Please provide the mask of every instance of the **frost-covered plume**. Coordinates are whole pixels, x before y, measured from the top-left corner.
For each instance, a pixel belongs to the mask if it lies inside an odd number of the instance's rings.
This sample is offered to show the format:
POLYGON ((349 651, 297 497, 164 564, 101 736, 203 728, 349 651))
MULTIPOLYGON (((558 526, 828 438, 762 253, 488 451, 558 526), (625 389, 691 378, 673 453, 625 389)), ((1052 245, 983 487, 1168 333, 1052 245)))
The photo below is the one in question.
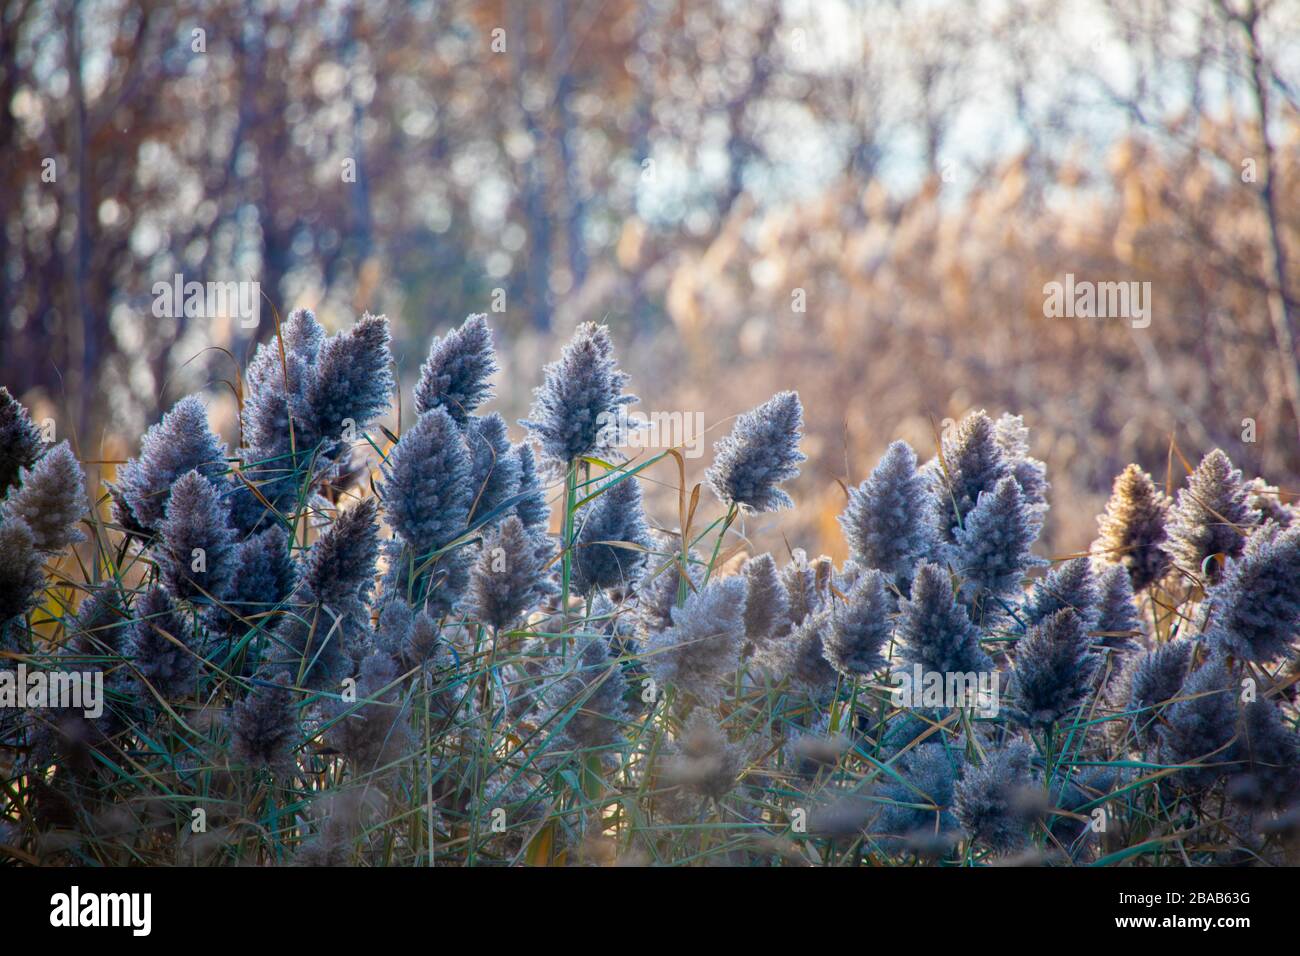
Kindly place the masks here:
POLYGON ((1163 492, 1157 488, 1149 475, 1136 464, 1130 464, 1115 480, 1105 512, 1098 517, 1099 537, 1092 550, 1101 561, 1120 565, 1128 572, 1134 590, 1138 592, 1163 578, 1169 567, 1169 558, 1164 549, 1169 503, 1163 492))
POLYGON ((610 477, 594 499, 580 509, 575 517, 576 536, 573 547, 573 590, 584 597, 596 589, 625 588, 635 579, 646 560, 651 541, 646 524, 640 485, 636 478, 616 474, 610 477))
POLYGON ((540 536, 530 533, 516 516, 511 516, 505 520, 497 530, 486 537, 471 574, 469 607, 475 619, 500 631, 509 629, 555 589, 545 569, 550 558, 549 542, 540 536))
POLYGON ((515 512, 526 527, 546 532, 550 518, 550 508, 548 503, 546 490, 539 477, 536 466, 535 456, 531 445, 525 442, 514 446, 514 453, 517 463, 518 482, 515 491, 516 495, 522 496, 515 506, 515 512))
POLYGON ((461 325, 431 343, 427 361, 421 366, 420 377, 414 391, 414 402, 417 415, 438 407, 445 409, 457 423, 464 424, 475 410, 494 394, 490 379, 499 370, 493 347, 493 337, 484 314, 474 314, 467 317, 461 325))
POLYGON ((11 395, 6 387, 0 385, 0 499, 18 482, 20 469, 31 468, 45 450, 41 432, 31 420, 27 409, 11 395))
POLYGON ((458 426, 445 409, 438 407, 424 413, 402 437, 383 465, 384 479, 379 488, 389 522, 406 548, 393 556, 393 573, 401 588, 416 604, 431 596, 445 608, 454 603, 468 578, 462 554, 443 554, 429 567, 431 555, 447 546, 466 530, 473 496, 470 456, 458 426))
POLYGON ((923 670, 940 673, 978 672, 992 669, 991 661, 980 648, 978 631, 971 622, 966 611, 956 600, 948 573, 936 565, 923 561, 918 567, 912 586, 910 597, 901 602, 896 634, 902 659, 909 664, 919 664, 923 670))
POLYGON ((847 593, 843 602, 833 602, 830 612, 830 625, 823 636, 826 660, 842 675, 849 678, 872 674, 886 663, 883 653, 892 632, 892 599, 885 586, 885 574, 876 570, 869 570, 860 576, 847 593))
MULTIPOLYGON (((471 518, 477 524, 501 507, 519 489, 520 463, 509 440, 505 421, 498 413, 472 417, 464 425, 465 441, 470 453, 472 499, 471 518)), ((500 520, 500 515, 493 522, 500 520)))
POLYGON ((982 601, 985 612, 997 609, 985 599, 1004 598, 1018 591, 1029 570, 1047 563, 1031 554, 1031 549, 1040 529, 1040 519, 1025 503, 1020 487, 1013 477, 1000 479, 993 492, 981 492, 977 503, 954 534, 954 544, 949 551, 949 562, 962 578, 962 597, 973 603, 982 601))
POLYGON ((1183 784, 1193 790, 1209 786, 1224 774, 1226 765, 1233 759, 1229 749, 1236 730, 1237 713, 1236 689, 1222 659, 1211 658, 1188 678, 1179 692, 1177 700, 1165 709, 1163 726, 1159 729, 1162 758, 1166 764, 1191 764, 1174 775, 1183 784))
POLYGON ((1210 643, 1237 658, 1259 663, 1276 660, 1293 650, 1300 625, 1300 527, 1282 531, 1270 521, 1253 533, 1240 557, 1229 560, 1217 583, 1210 588, 1206 602, 1208 618, 1205 634, 1210 643))
POLYGON ((775 562, 770 553, 765 553, 747 560, 742 572, 747 586, 745 625, 748 653, 765 650, 772 642, 788 633, 790 628, 788 596, 780 578, 775 562))
POLYGON ((856 488, 850 490, 848 506, 838 519, 855 560, 865 567, 880 570, 895 584, 903 585, 910 580, 916 563, 933 550, 935 521, 933 500, 925 476, 918 472, 915 452, 906 442, 896 441, 891 444, 870 476, 856 488))
POLYGON ((1097 618, 1092 628, 1097 633, 1096 642, 1111 649, 1124 649, 1132 646, 1143 630, 1129 573, 1122 565, 1106 565, 1097 577, 1099 596, 1097 607, 1097 618))
POLYGON ((197 672, 197 659, 188 644, 192 637, 193 628, 185 623, 166 592, 158 587, 150 587, 138 600, 133 609, 130 644, 126 654, 132 659, 133 673, 139 685, 141 699, 153 702, 155 694, 168 701, 190 696, 194 692, 197 672))
POLYGON ((1019 614, 1020 621, 1028 627, 1037 625, 1059 610, 1070 609, 1077 614, 1086 632, 1095 629, 1100 611, 1100 593, 1090 562, 1087 558, 1075 558, 1060 564, 1043 577, 1035 581, 1028 597, 1019 614))
POLYGON ((616 455, 612 430, 606 427, 624 406, 637 402, 636 396, 622 393, 629 377, 617 367, 607 326, 588 322, 578 326, 572 340, 564 347, 560 359, 545 366, 543 383, 536 391, 530 419, 522 422, 538 441, 545 459, 554 467, 563 469, 580 457, 594 455, 607 459, 616 455))
POLYGON ((944 540, 952 542, 956 530, 975 507, 982 493, 993 493, 1003 479, 1014 478, 1013 470, 1000 446, 995 425, 984 410, 968 414, 943 440, 941 456, 927 464, 925 471, 936 499, 936 516, 939 531, 944 540))
POLYGON ((1032 749, 1026 741, 1014 740, 1002 748, 986 752, 983 765, 968 768, 956 789, 955 814, 961 825, 972 838, 986 844, 997 854, 1007 854, 1024 848, 1028 843, 1032 826, 1039 813, 1039 798, 1035 792, 1037 787, 1032 770, 1032 749))
POLYGON ((1177 696, 1187 677, 1194 641, 1179 639, 1159 644, 1152 650, 1132 660, 1126 669, 1124 683, 1127 687, 1126 703, 1139 742, 1145 745, 1156 741, 1163 706, 1177 696))
POLYGON ((798 476, 798 465, 807 458, 799 449, 804 412, 796 391, 780 392, 758 407, 740 416, 729 434, 716 444, 714 462, 706 473, 706 480, 714 494, 723 504, 736 507, 746 514, 769 512, 793 506, 792 498, 777 486, 798 476))
POLYGON ((1164 548, 1176 566, 1185 572, 1200 577, 1203 566, 1209 583, 1216 582, 1223 572, 1220 560, 1206 561, 1212 556, 1223 555, 1225 560, 1239 555, 1244 548, 1246 536, 1258 515, 1250 509, 1247 490, 1240 471, 1234 468, 1228 456, 1218 448, 1206 455, 1188 478, 1187 485, 1178 492, 1174 507, 1170 511, 1164 548))
POLYGON ((52 553, 61 551, 69 545, 84 540, 84 535, 75 526, 87 509, 83 471, 67 442, 61 442, 38 459, 33 466, 20 472, 20 483, 17 489, 10 492, 0 507, 0 520, 22 520, 30 530, 37 550, 52 553))
POLYGON ((1047 728, 1066 719, 1088 697, 1098 662, 1096 656, 1090 652, 1087 634, 1080 617, 1068 608, 1055 612, 1033 628, 1016 646, 1014 670, 1009 691, 1012 700, 1011 717, 1019 723, 1033 729, 1047 728))
POLYGON ((152 533, 161 523, 172 487, 187 472, 196 470, 217 488, 225 490, 227 486, 222 476, 228 471, 225 446, 210 427, 206 407, 198 396, 192 395, 181 399, 143 436, 140 454, 117 469, 115 483, 110 486, 114 496, 116 518, 123 526, 141 528, 152 533))
POLYGON ((272 678, 258 677, 247 695, 232 707, 229 723, 231 738, 230 753, 233 761, 253 769, 268 769, 280 776, 291 774, 295 768, 293 751, 300 738, 296 700, 288 673, 281 672, 272 678))
POLYGON ((159 530, 160 545, 156 553, 163 584, 175 599, 203 603, 223 598, 231 579, 235 564, 234 530, 228 526, 228 507, 215 488, 195 469, 179 477, 172 489, 159 530))
POLYGON ((643 655, 644 665, 662 687, 676 687, 707 703, 715 701, 720 697, 720 682, 736 665, 744 635, 745 583, 739 576, 713 581, 697 592, 692 592, 681 607, 674 607, 671 612, 672 626, 647 638, 643 655))

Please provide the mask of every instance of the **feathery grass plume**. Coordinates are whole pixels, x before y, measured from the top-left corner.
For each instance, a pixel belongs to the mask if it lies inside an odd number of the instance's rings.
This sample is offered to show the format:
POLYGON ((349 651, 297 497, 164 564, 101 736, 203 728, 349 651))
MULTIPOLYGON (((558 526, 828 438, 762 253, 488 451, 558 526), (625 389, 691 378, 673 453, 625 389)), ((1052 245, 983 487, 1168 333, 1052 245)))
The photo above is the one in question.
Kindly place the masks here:
POLYGON ((415 619, 415 611, 403 601, 394 599, 385 601, 379 613, 373 638, 374 648, 388 655, 400 664, 402 657, 402 650, 410 641, 415 619))
POLYGON ((1164 725, 1159 728, 1162 758, 1167 765, 1198 764, 1178 771, 1175 777, 1185 787, 1195 790, 1211 786, 1225 773, 1225 765, 1232 760, 1229 745, 1235 735, 1237 715, 1236 691, 1222 658, 1212 657, 1186 680, 1175 702, 1167 706, 1164 713, 1164 725))
POLYGON ((1164 549, 1169 503, 1165 495, 1140 466, 1131 463, 1116 478, 1104 513, 1098 517, 1099 538, 1092 548, 1100 560, 1124 567, 1128 573, 1135 593, 1161 580, 1169 569, 1169 558, 1164 549))
POLYGON ((163 519, 167 502, 173 486, 180 477, 195 469, 217 487, 225 487, 221 476, 228 471, 225 445, 210 427, 206 406, 196 394, 180 399, 156 424, 147 430, 142 440, 140 454, 117 469, 114 485, 115 519, 124 526, 154 532, 163 519))
POLYGON ((962 578, 962 596, 973 602, 986 596, 1005 597, 1017 591, 1030 569, 1047 564, 1032 554, 1031 549, 1040 529, 1040 520, 1025 503, 1020 487, 1012 477, 1001 479, 993 492, 982 492, 975 506, 965 517, 964 525, 954 532, 954 544, 950 550, 950 561, 962 578))
POLYGON ((918 473, 916 453, 905 441, 894 441, 869 477, 856 488, 850 489, 848 505, 838 520, 855 559, 865 567, 883 571, 894 584, 903 585, 910 580, 915 563, 932 551, 934 531, 933 501, 925 476, 918 473))
POLYGON ((824 636, 824 651, 827 661, 846 678, 872 674, 886 664, 882 652, 892 633, 892 599, 885 586, 885 574, 876 570, 869 570, 859 577, 847 593, 842 608, 838 604, 832 605, 830 625, 824 636))
POLYGON ((83 601, 74 618, 68 645, 75 654, 87 657, 111 658, 123 654, 129 641, 133 616, 124 609, 121 592, 112 584, 95 590, 83 601))
POLYGON ((1284 808, 1295 801, 1300 792, 1300 736, 1288 726, 1278 706, 1268 699, 1259 699, 1244 705, 1233 755, 1240 764, 1234 768, 1227 793, 1237 803, 1250 808, 1263 810, 1284 808))
POLYGON ((315 598, 338 613, 351 612, 368 602, 374 577, 379 544, 378 503, 374 497, 363 499, 352 508, 342 511, 309 551, 303 567, 302 578, 315 598))
POLYGON ((500 631, 509 629, 531 609, 535 608, 542 598, 554 590, 544 570, 549 559, 549 544, 544 548, 538 546, 542 539, 528 532, 520 520, 512 515, 494 532, 485 537, 482 549, 471 573, 469 607, 475 619, 500 631))
POLYGON ((458 424, 465 424, 470 414, 493 395, 490 379, 499 369, 494 353, 492 333, 484 314, 471 314, 456 328, 431 343, 427 360, 421 367, 419 380, 414 391, 414 403, 417 416, 436 407, 443 407, 458 424))
POLYGON ((1102 646, 1113 649, 1125 649, 1133 646, 1136 637, 1142 633, 1143 626, 1135 601, 1135 596, 1128 571, 1121 565, 1105 565, 1097 577, 1099 597, 1096 607, 1097 617, 1091 629, 1101 634, 1095 640, 1102 646))
POLYGON ((43 559, 37 550, 35 537, 26 522, 16 517, 4 517, 0 522, 0 631, 7 635, 9 622, 24 615, 37 604, 44 586, 43 559))
MULTIPOLYGON (((292 311, 281 327, 280 341, 272 340, 259 345, 245 372, 245 399, 241 412, 241 432, 247 450, 242 456, 247 467, 260 460, 287 455, 294 446, 301 452, 312 445, 311 436, 299 430, 306 429, 309 418, 306 396, 315 363, 325 339, 325 333, 311 310, 301 309, 292 311)), ((270 471, 294 468, 291 462, 266 463, 264 470, 270 471)))
MULTIPOLYGON (((349 329, 328 338, 320 345, 312 375, 307 382, 304 395, 308 418, 306 422, 307 432, 313 439, 333 444, 341 439, 350 427, 359 432, 388 410, 396 386, 392 373, 391 337, 387 318, 366 313, 349 329)), ((329 446, 324 452, 331 460, 338 457, 338 449, 329 446)))
POLYGON ((1086 631, 1094 630, 1099 616, 1100 592, 1088 558, 1075 558, 1057 565, 1047 575, 1033 582, 1031 591, 1018 615, 1021 622, 1030 627, 1038 624, 1060 610, 1069 608, 1078 615, 1086 631))
POLYGON ((793 499, 777 486, 799 475, 798 465, 807 458, 799 449, 803 419, 803 410, 797 391, 784 391, 779 393, 754 409, 738 417, 730 433, 714 445, 714 462, 706 473, 706 481, 718 500, 747 514, 763 513, 793 507, 793 499))
POLYGON ((615 475, 606 480, 600 495, 579 509, 574 522, 578 530, 573 547, 572 570, 572 587, 575 593, 585 597, 597 589, 626 588, 637 576, 646 559, 651 542, 646 524, 639 481, 634 477, 615 475), (621 542, 635 547, 624 547, 607 542, 621 542))
POLYGON ((157 557, 163 584, 177 600, 192 600, 201 603, 211 598, 220 600, 225 594, 235 565, 234 532, 228 525, 228 509, 215 488, 195 469, 179 477, 173 486, 159 531, 161 542, 157 557))
POLYGON ((781 573, 781 580, 786 592, 788 615, 791 625, 798 625, 829 601, 829 590, 833 569, 831 559, 824 555, 810 562, 804 550, 797 548, 792 551, 790 560, 781 573))
POLYGON ((564 347, 560 359, 544 367, 544 383, 536 389, 531 418, 520 422, 536 437, 545 459, 554 466, 564 467, 577 458, 593 455, 609 459, 617 454, 613 444, 613 430, 607 427, 624 406, 638 401, 637 396, 621 393, 629 377, 617 367, 607 326, 588 322, 578 325, 572 340, 564 347))
POLYGON ((828 661, 825 649, 826 638, 832 628, 831 611, 827 608, 810 614, 787 636, 769 646, 759 662, 769 668, 778 679, 788 679, 793 686, 817 700, 823 700, 834 694, 839 681, 839 674, 828 661))
POLYGON ((258 625, 261 618, 290 596, 298 582, 298 570, 289 553, 287 533, 276 524, 250 536, 237 543, 230 585, 221 603, 210 607, 205 615, 206 624, 213 634, 232 637, 258 625))
POLYGON ((470 453, 472 499, 471 518, 479 519, 494 511, 515 494, 519 485, 519 462, 512 449, 504 419, 497 412, 486 416, 469 418, 464 427, 465 440, 470 453))
POLYGON ((693 711, 676 737, 671 751, 664 759, 664 780, 670 786, 679 786, 706 799, 720 800, 733 790, 745 767, 748 756, 745 748, 731 743, 713 715, 702 707, 693 711))
POLYGON ((326 709, 326 718, 330 723, 326 733, 330 741, 351 764, 354 777, 372 773, 399 760, 410 751, 411 738, 400 686, 395 686, 399 675, 396 664, 388 654, 372 653, 362 661, 356 680, 356 701, 331 701, 326 709))
POLYGON ((153 702, 155 694, 168 701, 184 698, 194 693, 198 663, 186 644, 192 630, 181 618, 167 593, 155 585, 145 591, 133 609, 129 652, 142 701, 153 702))
POLYGON ((1169 510, 1165 551, 1178 568, 1200 577, 1203 563, 1210 583, 1216 582, 1223 573, 1220 561, 1205 562, 1210 556, 1223 555, 1225 559, 1238 556, 1244 548, 1247 533, 1257 517, 1250 509, 1247 490, 1240 473, 1222 450, 1215 449, 1206 455, 1188 478, 1187 485, 1178 492, 1174 506, 1169 510))
POLYGON ((944 853, 961 839, 961 830, 953 810, 958 774, 964 763, 959 751, 942 746, 919 746, 894 759, 893 768, 906 783, 889 777, 877 792, 884 802, 879 817, 872 829, 887 838, 880 841, 888 848, 899 847, 933 855, 944 853))
MULTIPOLYGON (((239 416, 244 447, 238 451, 244 479, 256 484, 259 495, 277 509, 287 509, 298 495, 300 481, 299 468, 304 466, 316 445, 309 427, 311 416, 305 395, 312 378, 312 370, 326 337, 311 310, 292 310, 279 331, 279 339, 261 343, 244 373, 244 404, 239 416)), ((240 482, 233 494, 233 520, 242 531, 250 531, 265 518, 265 505, 240 482)))
POLYGON ((901 601, 896 633, 902 659, 909 664, 918 664, 926 671, 941 673, 977 672, 992 669, 992 662, 980 648, 978 631, 971 622, 965 608, 957 603, 949 574, 937 565, 924 561, 918 566, 912 585, 910 597, 901 601))
POLYGON ((1138 741, 1144 745, 1156 743, 1163 705, 1175 698, 1186 680, 1194 644, 1192 640, 1176 639, 1158 645, 1151 651, 1136 658, 1127 666, 1124 683, 1127 687, 1127 708, 1130 712, 1138 741))
POLYGON ((1027 504, 1032 508, 1045 511, 1047 507, 1047 492, 1050 486, 1046 478, 1046 463, 1029 456, 1029 429, 1024 425, 1022 416, 1005 413, 994 423, 994 439, 1010 466, 1012 475, 1021 487, 1027 504))
POLYGON ((1026 741, 1016 739, 999 749, 987 751, 982 766, 968 768, 956 788, 955 813, 958 821, 972 839, 982 842, 997 854, 1008 854, 1024 848, 1029 842, 1038 811, 1032 768, 1032 748, 1026 741))
POLYGON ((683 606, 671 610, 672 627, 648 637, 644 651, 644 665, 661 687, 672 686, 688 692, 704 703, 716 702, 720 696, 720 680, 735 667, 744 635, 745 584, 742 578, 735 576, 711 582, 700 590, 689 594, 683 606))
POLYGON ((1009 689, 1013 704, 1008 713, 1014 721, 1033 729, 1047 728, 1069 716, 1088 695, 1098 662, 1096 656, 1089 651, 1088 637, 1081 618, 1072 609, 1066 608, 1055 612, 1033 628, 1016 646, 1014 669, 1009 689))
POLYGON ((785 635, 790 629, 788 596, 779 576, 775 562, 770 553, 765 553, 747 560, 742 571, 747 587, 745 618, 745 628, 747 641, 747 653, 764 650, 774 640, 785 635))
POLYGON ((13 397, 6 387, 0 385, 0 499, 18 482, 20 470, 32 467, 44 450, 41 432, 31 420, 27 409, 13 397))
POLYGON ((1293 506, 1283 501, 1281 492, 1278 487, 1270 485, 1261 477, 1257 477, 1246 484, 1249 508, 1259 514, 1260 523, 1271 520, 1283 529, 1289 527, 1295 518, 1295 510, 1293 506))
POLYGON ((19 488, 11 492, 0 507, 4 520, 19 519, 25 522, 32 533, 37 551, 58 552, 70 544, 84 540, 84 535, 76 527, 77 520, 87 511, 83 470, 66 441, 60 443, 38 459, 35 465, 21 471, 19 488))
POLYGON ((998 441, 997 429, 985 411, 979 410, 968 414, 941 443, 942 455, 926 467, 937 502, 936 514, 940 531, 945 541, 953 542, 955 532, 969 513, 975 508, 981 493, 993 493, 1002 480, 1015 477, 998 441))
POLYGON ((423 569, 431 554, 449 544, 465 530, 474 493, 471 483, 471 459, 459 428, 444 408, 436 408, 424 413, 402 437, 383 465, 384 481, 378 486, 390 524, 406 545, 406 553, 393 556, 396 579, 411 589, 414 603, 424 602, 436 584, 438 604, 452 605, 469 579, 462 554, 443 554, 432 569, 423 569), (412 570, 417 574, 414 581, 407 580, 412 570))
POLYGON ((1235 657, 1259 663, 1275 660, 1292 651, 1300 623, 1300 527, 1282 531, 1269 521, 1252 534, 1241 556, 1228 561, 1217 583, 1210 588, 1207 597, 1208 624, 1204 637, 1211 645, 1235 657))
POLYGON ((556 729, 564 722, 560 737, 562 747, 577 750, 610 747, 622 739, 622 722, 627 718, 627 709, 623 699, 628 685, 617 662, 611 658, 605 639, 597 636, 579 635, 576 639, 572 667, 543 692, 540 708, 546 715, 542 723, 545 728, 556 729))
POLYGON ((267 769, 277 776, 288 776, 297 769, 293 752, 300 738, 296 701, 289 675, 282 671, 268 679, 258 678, 247 696, 233 705, 229 716, 230 755, 234 761, 253 769, 267 769))
POLYGON ((517 464, 518 481, 514 494, 524 496, 515 504, 515 512, 526 527, 545 532, 550 521, 550 510, 545 489, 540 480, 537 472, 534 452, 530 444, 523 442, 514 446, 514 454, 517 464))

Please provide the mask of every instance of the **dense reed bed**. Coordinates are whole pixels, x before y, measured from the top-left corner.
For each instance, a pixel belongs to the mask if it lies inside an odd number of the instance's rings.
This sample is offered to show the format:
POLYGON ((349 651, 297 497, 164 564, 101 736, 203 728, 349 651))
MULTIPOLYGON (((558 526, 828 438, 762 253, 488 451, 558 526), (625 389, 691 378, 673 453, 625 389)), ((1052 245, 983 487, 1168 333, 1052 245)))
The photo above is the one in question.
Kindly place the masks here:
POLYGON ((485 412, 497 363, 490 326, 476 315, 431 344, 400 436, 376 424, 397 400, 387 320, 372 315, 329 337, 309 311, 296 311, 255 355, 242 381, 240 446, 229 454, 197 396, 178 401, 103 489, 89 488, 68 444, 48 444, 9 392, 0 393, 0 619, 4 669, 102 678, 106 704, 97 718, 65 705, 0 709, 0 857, 40 864, 367 865, 649 864, 700 865, 1274 864, 1300 861, 1300 754, 1295 693, 1300 597, 1300 523, 1274 487, 1244 477, 1220 450, 1208 453, 1171 497, 1136 465, 1120 473, 1091 552, 1048 561, 1034 552, 1052 494, 1020 418, 972 413, 940 437, 928 462, 900 440, 847 496, 840 521, 852 558, 839 566, 793 547, 782 555, 748 553, 744 522, 792 503, 781 485, 798 474, 803 411, 798 394, 784 391, 740 418, 717 447, 704 486, 686 487, 683 459, 673 451, 624 459, 608 422, 635 401, 606 327, 586 324, 541 375, 524 442, 513 443, 501 415, 485 412), (647 480, 678 488, 677 513, 648 516, 641 499, 647 480))

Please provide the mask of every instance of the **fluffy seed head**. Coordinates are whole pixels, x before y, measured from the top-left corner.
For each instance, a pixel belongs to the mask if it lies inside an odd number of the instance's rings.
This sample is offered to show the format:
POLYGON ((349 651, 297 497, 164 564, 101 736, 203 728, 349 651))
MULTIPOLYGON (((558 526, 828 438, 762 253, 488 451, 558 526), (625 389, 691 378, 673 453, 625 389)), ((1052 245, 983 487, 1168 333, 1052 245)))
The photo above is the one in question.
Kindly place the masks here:
POLYGON ((497 531, 487 536, 471 574, 469 605, 475 619, 499 630, 509 629, 554 588, 545 571, 550 555, 549 542, 539 535, 529 532, 518 518, 512 515, 503 522, 497 531))
POLYGON ((186 644, 193 630, 186 626, 166 592, 158 587, 150 587, 140 598, 133 610, 129 651, 142 700, 152 701, 156 694, 169 701, 187 697, 194 693, 197 670, 196 659, 186 644))
POLYGON ((613 476, 605 485, 603 492, 579 511, 575 519, 578 530, 573 548, 573 587, 578 594, 585 596, 598 588, 626 588, 637 576, 646 559, 646 551, 651 543, 645 520, 640 485, 635 477, 613 476), (634 547, 624 547, 606 542, 620 542, 634 547))
POLYGON ((839 522, 856 561, 866 567, 880 570, 897 583, 909 582, 916 562, 932 550, 934 531, 933 501, 925 477, 918 473, 915 452, 905 441, 894 441, 869 477, 858 487, 849 491, 849 502, 839 522))
POLYGON ((963 607, 956 602, 949 575, 944 570, 929 562, 923 562, 918 566, 909 599, 901 600, 897 634, 903 660, 910 664, 920 664, 924 670, 941 673, 974 672, 991 669, 991 662, 980 648, 978 632, 963 607))
POLYGON ((1089 652, 1088 638, 1081 619, 1073 610, 1064 609, 1054 613, 1032 629, 1017 645, 1010 695, 1015 703, 1010 714, 1017 722, 1034 729, 1046 728, 1066 719, 1088 695, 1097 665, 1096 657, 1089 652))
POLYGON ((234 566, 234 532, 228 525, 227 506, 213 486, 196 470, 191 470, 177 480, 172 489, 160 528, 160 544, 158 559, 163 584, 175 598, 201 603, 224 597, 234 566))
POLYGON ((1239 555, 1244 548, 1246 535, 1256 516, 1250 509, 1247 490, 1240 471, 1234 468, 1228 456, 1218 448, 1206 455, 1189 477, 1186 486, 1179 490, 1174 507, 1170 510, 1164 549, 1174 564, 1184 571, 1200 577, 1203 565, 1210 584, 1216 582, 1223 572, 1220 560, 1206 562, 1212 556, 1223 555, 1225 560, 1239 555))
POLYGON ((136 525, 149 531, 155 530, 162 520, 171 488, 181 476, 194 469, 219 487, 222 483, 220 477, 227 469, 224 445, 209 425, 206 407, 198 396, 192 395, 181 399, 154 425, 147 430, 142 440, 140 456, 119 467, 116 474, 117 518, 124 526, 136 525))
POLYGON ((880 571, 870 570, 861 575, 847 593, 845 601, 832 605, 830 626, 824 636, 825 659, 844 677, 872 674, 886 663, 882 652, 892 632, 892 600, 885 587, 885 576, 880 571))
POLYGON ((616 364, 607 326, 584 322, 576 329, 574 337, 565 347, 559 360, 544 367, 544 383, 536 389, 530 420, 521 422, 536 438, 544 456, 553 466, 562 468, 578 458, 590 455, 608 457, 615 453, 607 424, 624 406, 638 401, 635 396, 622 393, 628 377, 616 364))
POLYGON ((30 468, 21 470, 19 487, 11 492, 0 507, 4 520, 21 519, 31 531, 38 551, 57 552, 74 543, 85 539, 75 525, 86 509, 84 475, 80 464, 65 440, 45 454, 30 468))
POLYGON ((713 581, 699 591, 690 593, 682 607, 674 607, 671 612, 673 626, 648 638, 644 654, 644 664, 661 686, 676 686, 706 703, 719 699, 721 679, 735 667, 744 633, 745 583, 739 576, 713 581))
POLYGON ((1037 813, 1033 791, 1034 785, 1031 767, 1032 749, 1024 740, 1014 740, 1002 748, 988 751, 983 766, 968 768, 956 791, 955 814, 962 827, 975 839, 989 846, 995 853, 1004 854, 1016 851, 1027 845, 1037 813))
POLYGON ((798 464, 807 458, 798 449, 803 422, 803 411, 797 392, 787 391, 779 393, 753 410, 740 416, 729 434, 716 444, 714 462, 706 474, 706 479, 715 496, 725 505, 736 506, 744 513, 763 513, 793 506, 793 500, 777 486, 798 476, 798 464))
POLYGON ((1288 653, 1293 647, 1300 624, 1300 527, 1281 531, 1269 521, 1252 535, 1240 557, 1229 560, 1217 583, 1210 588, 1207 598, 1209 620, 1206 635, 1210 642, 1232 656, 1254 662, 1272 661, 1288 653))
POLYGON ((492 333, 483 314, 472 314, 458 327, 432 342, 427 361, 422 365, 414 396, 416 414, 421 414, 436 407, 442 407, 459 423, 464 424, 471 413, 493 394, 490 378, 498 371, 493 345, 492 333))
POLYGON ((0 500, 18 480, 20 469, 31 467, 44 450, 41 433, 31 420, 26 408, 12 396, 6 387, 0 385, 0 500))

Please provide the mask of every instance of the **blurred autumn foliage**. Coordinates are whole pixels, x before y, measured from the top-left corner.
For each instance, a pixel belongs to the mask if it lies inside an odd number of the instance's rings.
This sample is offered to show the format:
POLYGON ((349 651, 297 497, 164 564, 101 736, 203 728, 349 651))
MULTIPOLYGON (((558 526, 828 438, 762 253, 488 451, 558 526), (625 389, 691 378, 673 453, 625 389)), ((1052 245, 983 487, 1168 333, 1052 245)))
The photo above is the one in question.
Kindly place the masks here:
POLYGON ((156 318, 150 307, 159 280, 255 281, 279 314, 307 305, 335 328, 367 310, 392 317, 404 380, 409 382, 431 339, 470 312, 487 311, 510 344, 497 405, 511 418, 525 409, 543 357, 583 319, 608 321, 644 409, 703 411, 716 439, 734 415, 782 388, 798 388, 809 418, 798 513, 749 532, 835 548, 843 482, 857 482, 891 437, 933 450, 936 431, 975 407, 1023 414, 1055 488, 1047 544, 1057 554, 1086 547, 1111 478, 1130 460, 1178 484, 1188 461, 1219 445, 1244 469, 1300 490, 1300 381, 1295 350, 1300 204, 1300 5, 1291 0, 939 3, 611 0, 414 3, 91 0, 5 0, 0 18, 0 296, 4 317, 0 379, 89 461, 124 459, 161 408, 204 384, 234 443, 233 361, 275 331, 269 307, 254 331, 225 316, 156 318), (1044 284, 1069 274, 1100 282, 1151 282, 1152 323, 1043 317, 1044 284))

